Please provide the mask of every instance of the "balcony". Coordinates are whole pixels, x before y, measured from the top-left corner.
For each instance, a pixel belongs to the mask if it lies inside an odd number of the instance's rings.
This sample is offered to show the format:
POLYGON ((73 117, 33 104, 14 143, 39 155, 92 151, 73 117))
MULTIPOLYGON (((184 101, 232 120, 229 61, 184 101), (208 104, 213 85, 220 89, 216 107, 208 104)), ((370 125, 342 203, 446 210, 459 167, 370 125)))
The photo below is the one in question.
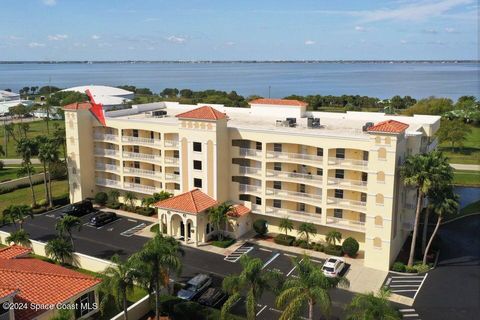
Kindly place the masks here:
POLYGON ((239 173, 243 175, 252 175, 258 177, 260 177, 262 172, 261 168, 255 167, 239 166, 239 173))
POLYGON ((147 194, 151 194, 162 191, 160 190, 162 189, 153 186, 149 186, 140 184, 134 183, 125 182, 123 186, 124 186, 124 189, 136 192, 147 194))
POLYGON ((169 164, 178 165, 179 163, 179 158, 171 157, 165 157, 165 164, 169 164))
POLYGON ((108 164, 98 163, 96 165, 96 169, 102 171, 108 171, 115 172, 119 173, 120 171, 120 167, 112 164, 108 164))
POLYGON ((262 186, 243 184, 239 184, 239 192, 242 193, 247 193, 252 194, 257 196, 261 196, 262 194, 262 186))
POLYGON ((127 143, 135 144, 154 145, 159 145, 161 144, 161 140, 148 138, 139 137, 129 136, 122 136, 122 142, 127 143))
POLYGON ((323 180, 322 176, 303 173, 290 172, 282 171, 271 170, 267 170, 267 179, 274 178, 277 180, 281 180, 281 179, 304 184, 314 184, 321 185, 323 180))
POLYGON ((165 179, 169 181, 176 181, 176 182, 180 181, 180 176, 179 174, 167 173, 165 175, 165 179))
POLYGON ((135 159, 151 161, 157 161, 161 162, 162 159, 160 155, 151 154, 141 153, 127 152, 123 152, 123 157, 129 159, 135 159))
POLYGON ((266 195, 270 197, 281 198, 288 200, 295 200, 303 202, 308 202, 312 203, 316 206, 321 206, 322 196, 321 191, 318 193, 307 193, 291 191, 280 189, 266 188, 266 195))
POLYGON ((105 179, 101 178, 97 178, 96 180, 96 184, 98 185, 110 187, 117 188, 121 188, 121 181, 119 180, 105 179))
POLYGON ((346 199, 342 198, 328 197, 327 200, 327 205, 331 205, 340 208, 350 209, 357 210, 362 210, 362 211, 366 210, 366 202, 355 200, 346 199))
POLYGON ((342 158, 329 157, 328 159, 328 163, 329 165, 333 165, 351 168, 354 169, 358 169, 363 170, 368 168, 368 161, 362 160, 342 158))
POLYGON ((175 147, 175 148, 179 146, 179 141, 177 140, 164 140, 164 146, 167 147, 175 147))
POLYGON ((94 155, 99 156, 119 157, 120 154, 118 150, 110 149, 104 149, 96 148, 94 152, 94 155))
POLYGON ((238 157, 246 158, 250 158, 261 159, 262 157, 262 151, 260 150, 253 149, 249 148, 235 147, 234 149, 238 150, 237 151, 238 157))
POLYGON ((331 216, 327 216, 327 225, 330 226, 335 227, 352 230, 355 231, 365 231, 365 222, 340 218, 335 217, 331 216))
POLYGON ((282 160, 292 160, 295 162, 311 162, 316 164, 317 165, 321 165, 323 161, 323 157, 311 154, 299 153, 278 152, 276 151, 267 151, 267 158, 269 159, 282 160))
POLYGON ((94 140, 105 141, 111 141, 116 142, 120 139, 118 139, 118 135, 114 134, 107 134, 95 133, 94 138, 94 140))
POLYGON ((343 187, 349 189, 355 189, 366 190, 367 188, 367 181, 355 180, 336 178, 328 178, 327 182, 329 186, 335 187, 337 188, 341 188, 343 187))
POLYGON ((123 169, 124 173, 137 176, 153 177, 160 178, 162 173, 160 171, 156 171, 143 169, 131 167, 124 167, 123 169))
POLYGON ((321 214, 310 213, 302 211, 292 210, 283 208, 279 208, 267 206, 264 215, 271 216, 279 218, 283 218, 287 217, 292 220, 296 221, 305 222, 310 222, 316 224, 322 224, 321 218, 321 214))

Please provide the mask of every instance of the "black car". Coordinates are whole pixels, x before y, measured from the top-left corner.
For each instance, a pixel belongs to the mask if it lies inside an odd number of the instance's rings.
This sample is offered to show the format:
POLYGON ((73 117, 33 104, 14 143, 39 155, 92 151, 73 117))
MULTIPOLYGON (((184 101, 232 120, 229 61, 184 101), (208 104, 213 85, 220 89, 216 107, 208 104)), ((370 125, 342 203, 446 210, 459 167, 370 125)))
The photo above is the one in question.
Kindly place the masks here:
POLYGON ((83 201, 78 202, 71 205, 66 208, 62 211, 62 215, 69 215, 79 217, 83 216, 90 213, 94 211, 94 209, 91 201, 87 200, 83 200, 83 201))
POLYGON ((106 211, 102 211, 94 215, 90 220, 90 224, 96 227, 100 227, 105 225, 117 219, 117 216, 115 212, 106 211))
POLYGON ((227 295, 219 288, 209 288, 202 294, 198 300, 199 303, 210 307, 218 307, 223 304, 226 300, 227 299, 227 295))
POLYGON ((177 293, 177 297, 187 300, 192 301, 203 293, 210 286, 212 282, 212 278, 208 275, 204 274, 198 274, 192 278, 187 282, 186 286, 177 293))

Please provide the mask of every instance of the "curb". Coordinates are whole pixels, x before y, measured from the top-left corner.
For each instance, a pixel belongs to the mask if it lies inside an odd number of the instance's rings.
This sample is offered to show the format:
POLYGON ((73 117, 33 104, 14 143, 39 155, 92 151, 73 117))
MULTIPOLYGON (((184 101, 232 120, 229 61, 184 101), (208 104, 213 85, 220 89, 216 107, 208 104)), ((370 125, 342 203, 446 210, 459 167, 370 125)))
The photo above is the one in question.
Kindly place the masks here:
POLYGON ((461 219, 472 216, 479 215, 480 215, 480 212, 475 212, 477 213, 473 213, 469 214, 454 218, 450 220, 444 222, 439 225, 444 225, 461 219))

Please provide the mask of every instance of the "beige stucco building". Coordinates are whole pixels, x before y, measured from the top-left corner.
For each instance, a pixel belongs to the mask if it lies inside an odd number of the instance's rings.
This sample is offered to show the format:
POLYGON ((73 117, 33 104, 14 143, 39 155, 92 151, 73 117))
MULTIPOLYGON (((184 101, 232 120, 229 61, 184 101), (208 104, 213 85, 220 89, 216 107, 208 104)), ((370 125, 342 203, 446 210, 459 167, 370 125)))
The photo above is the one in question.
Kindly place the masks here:
MULTIPOLYGON (((267 219, 270 232, 279 232, 278 225, 281 218, 288 217, 295 222, 295 229, 302 222, 314 223, 318 233, 314 241, 322 241, 327 232, 333 229, 340 231, 344 239, 350 236, 358 240, 363 251, 366 266, 383 270, 388 269, 412 228, 416 193, 404 187, 399 175, 399 167, 408 155, 427 151, 436 147, 434 135, 440 124, 440 117, 417 115, 410 117, 361 112, 333 113, 307 111, 304 103, 293 100, 259 99, 251 102, 251 108, 229 108, 222 105, 196 106, 167 102, 139 105, 129 109, 107 112, 103 115, 92 111, 89 104, 76 104, 65 107, 71 200, 76 201, 92 196, 100 190, 118 189, 137 193, 139 199, 163 190, 179 195, 197 189, 218 203, 230 201, 252 210, 231 222, 228 232, 237 237, 251 229, 252 222, 259 217, 267 219)), ((159 218, 168 233, 177 236, 186 236, 183 240, 199 243, 209 240, 208 220, 203 212, 194 219, 191 213, 159 208, 159 218)))

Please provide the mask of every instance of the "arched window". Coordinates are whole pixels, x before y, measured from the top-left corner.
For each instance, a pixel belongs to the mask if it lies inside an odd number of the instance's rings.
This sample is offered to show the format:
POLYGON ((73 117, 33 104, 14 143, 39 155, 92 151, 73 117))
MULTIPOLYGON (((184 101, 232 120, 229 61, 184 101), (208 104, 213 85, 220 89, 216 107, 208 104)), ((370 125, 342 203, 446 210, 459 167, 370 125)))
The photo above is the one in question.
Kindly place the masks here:
POLYGON ((383 182, 381 183, 385 182, 385 173, 383 171, 379 171, 378 173, 377 171, 377 182, 383 182))
POLYGON ((384 198, 383 194, 378 193, 376 196, 376 203, 378 204, 382 204, 383 206, 384 202, 384 198))
POLYGON ((377 144, 381 144, 381 137, 380 136, 376 136, 375 139, 375 143, 377 144))
POLYGON ((373 246, 376 248, 381 248, 382 246, 382 241, 379 237, 375 237, 373 240, 373 246))
POLYGON ((383 219, 382 217, 377 215, 374 220, 375 220, 375 226, 383 226, 383 219))
POLYGON ((386 145, 390 145, 391 143, 391 138, 389 137, 385 137, 385 143, 386 145))
POLYGON ((386 153, 387 153, 385 148, 379 148, 378 151, 378 158, 384 160, 382 159, 386 159, 386 153))

